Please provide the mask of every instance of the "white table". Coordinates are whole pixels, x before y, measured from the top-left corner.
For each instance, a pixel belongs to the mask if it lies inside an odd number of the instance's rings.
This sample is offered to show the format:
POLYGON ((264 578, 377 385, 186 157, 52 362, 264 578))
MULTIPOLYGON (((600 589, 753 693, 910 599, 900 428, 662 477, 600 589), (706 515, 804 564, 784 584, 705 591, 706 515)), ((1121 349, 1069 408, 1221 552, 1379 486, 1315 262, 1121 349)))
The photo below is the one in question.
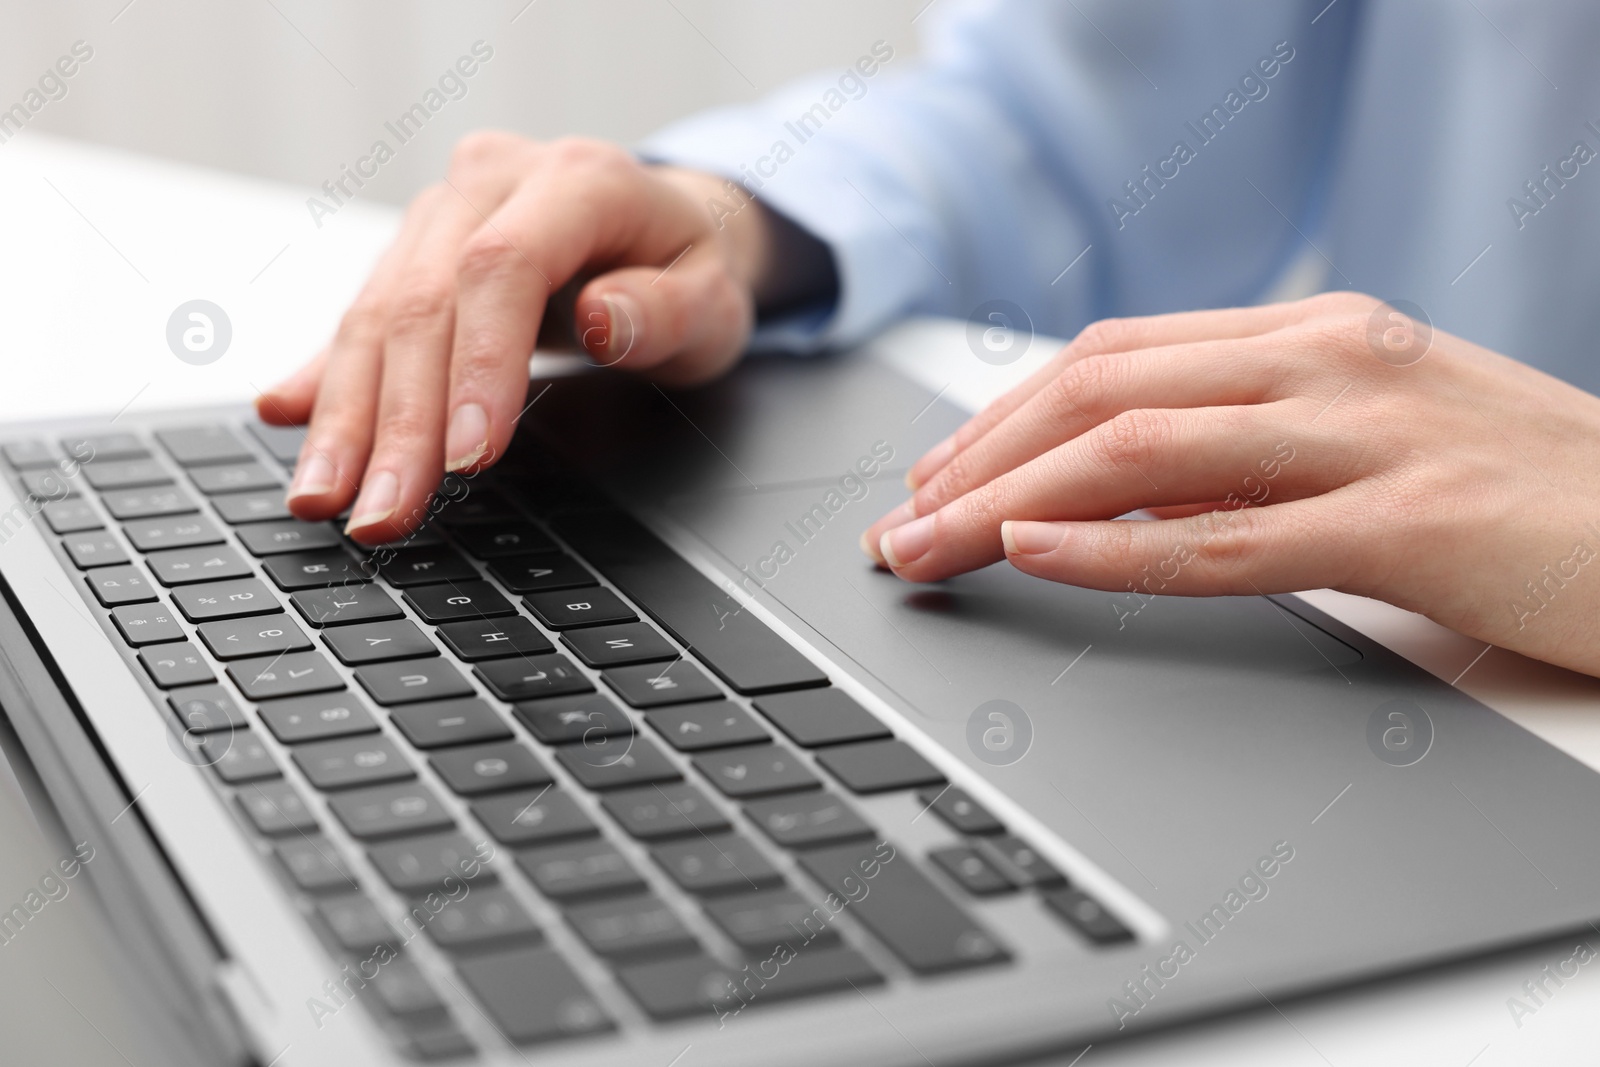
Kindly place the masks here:
MULTIPOLYGON (((0 387, 0 420, 101 411, 155 409, 246 399, 305 359, 329 335, 395 226, 398 212, 356 202, 316 228, 300 190, 45 137, 29 132, 0 147, 0 203, 5 204, 0 243, 0 341, 6 375, 0 387), (231 349, 217 363, 194 367, 175 358, 165 341, 166 320, 176 306, 195 297, 214 301, 229 314, 234 334, 231 349)), ((1284 1014, 1266 1009, 1129 1043, 1095 1046, 1077 1062, 1086 1067, 1143 1067, 1180 1061, 1189 1065, 1437 1064, 1446 1067, 1595 1062, 1594 1020, 1600 1017, 1600 968, 1586 968, 1518 1027, 1505 1003, 1542 967, 1571 955, 1541 949, 1288 1005, 1284 1014)), ((1463 638, 1409 612, 1323 590, 1305 598, 1600 770, 1600 683, 1463 638)), ((1002 369, 980 364, 965 347, 963 324, 922 320, 899 328, 885 340, 888 357, 961 404, 979 405, 1047 356, 1053 346, 1039 339, 1023 361, 1002 369)))

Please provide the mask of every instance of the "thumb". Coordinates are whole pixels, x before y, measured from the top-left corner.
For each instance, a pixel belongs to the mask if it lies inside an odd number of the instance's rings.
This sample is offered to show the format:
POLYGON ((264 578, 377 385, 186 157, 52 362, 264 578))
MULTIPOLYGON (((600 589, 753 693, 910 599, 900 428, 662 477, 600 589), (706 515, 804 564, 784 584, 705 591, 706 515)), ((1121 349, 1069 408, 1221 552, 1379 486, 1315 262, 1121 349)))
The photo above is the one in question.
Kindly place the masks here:
POLYGON ((694 245, 665 267, 626 267, 593 278, 583 288, 576 299, 574 330, 578 344, 599 364, 648 373, 654 379, 675 384, 690 384, 715 377, 737 360, 747 343, 754 320, 753 296, 730 276, 715 246, 694 245))

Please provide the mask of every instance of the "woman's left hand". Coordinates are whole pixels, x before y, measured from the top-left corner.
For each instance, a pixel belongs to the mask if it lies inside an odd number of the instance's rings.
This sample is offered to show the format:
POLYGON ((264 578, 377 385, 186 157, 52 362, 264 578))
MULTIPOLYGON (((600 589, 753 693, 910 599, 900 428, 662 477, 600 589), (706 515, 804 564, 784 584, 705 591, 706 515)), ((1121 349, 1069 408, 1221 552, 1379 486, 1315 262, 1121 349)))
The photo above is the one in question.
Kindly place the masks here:
POLYGON ((1044 579, 1121 593, 1192 595, 1260 594, 1326 587, 1390 601, 1473 637, 1596 675, 1600 669, 1600 567, 1586 573, 1600 551, 1600 399, 1524 365, 1429 327, 1370 297, 1335 292, 1291 304, 1100 322, 1088 327, 1046 366, 918 460, 908 478, 915 494, 867 530, 862 547, 905 580, 934 581, 1000 561, 1044 579), (1137 509, 1150 509, 1156 521, 1116 520, 1137 509))

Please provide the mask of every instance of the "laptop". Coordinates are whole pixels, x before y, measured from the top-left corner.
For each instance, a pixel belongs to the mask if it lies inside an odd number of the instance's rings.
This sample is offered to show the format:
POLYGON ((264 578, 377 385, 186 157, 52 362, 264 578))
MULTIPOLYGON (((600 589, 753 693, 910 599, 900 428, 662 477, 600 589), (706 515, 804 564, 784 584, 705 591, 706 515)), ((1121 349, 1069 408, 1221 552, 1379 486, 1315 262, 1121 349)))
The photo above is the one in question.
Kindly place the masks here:
MULTIPOLYGON (((9 425, 0 434, 0 688, 9 725, 61 824, 62 867, 103 901, 158 1002, 148 1011, 198 1062, 248 1064, 810 1065, 990 1064, 1078 1054, 1087 1044, 1586 929, 1600 915, 1599 778, 1563 753, 1294 597, 1191 599, 1067 589, 998 566, 923 588, 872 568, 856 547, 860 530, 904 495, 902 472, 965 415, 867 350, 795 361, 753 359, 709 388, 674 393, 614 372, 583 370, 534 381, 517 441, 491 472, 445 479, 413 536, 377 550, 353 545, 336 524, 293 521, 281 501, 303 434, 261 424, 241 407, 9 425)), ((0 935, 22 937, 43 915, 21 905, 0 916, 0 935)))

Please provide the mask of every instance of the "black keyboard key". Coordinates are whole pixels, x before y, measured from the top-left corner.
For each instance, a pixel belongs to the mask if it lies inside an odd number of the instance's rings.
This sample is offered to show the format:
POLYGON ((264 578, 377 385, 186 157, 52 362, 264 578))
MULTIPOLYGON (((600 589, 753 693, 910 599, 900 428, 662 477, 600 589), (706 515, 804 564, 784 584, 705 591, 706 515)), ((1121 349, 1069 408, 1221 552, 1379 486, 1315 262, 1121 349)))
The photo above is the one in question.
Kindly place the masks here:
POLYGON ((440 545, 432 547, 406 547, 393 552, 380 565, 381 576, 393 586, 401 588, 439 583, 454 583, 480 580, 477 569, 451 547, 440 545))
POLYGON ((827 677, 805 657, 644 527, 618 514, 569 513, 555 518, 557 532, 571 544, 582 546, 587 560, 734 689, 744 694, 826 685, 827 677))
POLYGON ((260 701, 345 688, 345 681, 321 653, 312 651, 287 653, 232 662, 227 665, 226 671, 249 700, 260 701))
POLYGON ((602 805, 632 837, 647 841, 691 834, 706 834, 730 829, 730 824, 726 817, 698 787, 686 782, 668 782, 612 793, 602 798, 602 805))
POLYGON ((321 790, 334 790, 406 780, 415 777, 415 771, 390 741, 381 736, 365 736, 317 742, 300 746, 293 750, 292 757, 313 786, 321 790))
POLYGON ((613 845, 601 838, 520 851, 516 856, 517 864, 546 896, 556 900, 585 899, 609 893, 637 892, 645 889, 645 883, 628 859, 613 845))
POLYGON ((413 961, 403 956, 384 963, 371 981, 372 1001, 376 1007, 389 1015, 406 1020, 409 1025, 421 1025, 436 1019, 447 1020, 445 1004, 413 961))
POLYGON ((593 743, 603 738, 632 736, 634 725, 628 715, 612 698, 601 693, 592 693, 521 703, 516 706, 517 716, 537 739, 547 744, 593 743))
POLYGON ((722 699, 723 694, 713 681, 693 663, 684 658, 668 663, 656 663, 612 668, 602 672, 602 679, 629 705, 638 708, 649 708, 681 703, 722 699))
POLYGON ((352 584, 323 589, 304 589, 291 594, 289 600, 311 626, 319 628, 346 624, 402 618, 404 614, 401 608, 383 588, 371 584, 352 584))
POLYGON ((1047 906, 1086 938, 1098 945, 1104 945, 1133 940, 1133 933, 1090 896, 1076 889, 1060 888, 1046 891, 1040 895, 1047 906))
POLYGON ((730 892, 751 892, 783 884, 782 873, 749 841, 733 834, 699 836, 682 841, 657 845, 651 850, 655 860, 681 888, 698 896, 730 892))
POLYGON ((564 746, 556 750, 556 757, 565 769, 587 789, 604 790, 680 779, 681 773, 656 744, 643 736, 628 739, 603 739, 596 743, 564 746))
POLYGON ((746 804, 744 809, 747 816, 780 846, 797 849, 815 847, 874 835, 875 831, 839 797, 824 792, 800 794, 746 804))
POLYGON ((21 476, 25 491, 30 497, 40 501, 61 501, 77 497, 78 493, 75 482, 76 473, 71 478, 61 470, 53 469, 26 471, 21 476))
POLYGON ((82 468, 83 476, 89 485, 100 491, 170 484, 173 478, 162 464, 152 458, 118 460, 99 460, 82 468))
POLYGON ((561 642, 574 652, 582 662, 591 667, 600 668, 675 659, 679 657, 679 653, 671 643, 647 623, 634 622, 569 630, 561 635, 561 642))
POLYGON ((507 557, 490 561, 488 567, 489 573, 514 593, 522 594, 594 586, 598 584, 592 575, 573 558, 561 553, 549 553, 539 555, 507 557))
POLYGON ((198 754, 201 765, 212 766, 223 781, 233 785, 281 777, 281 772, 272 756, 258 738, 248 728, 230 731, 209 733, 198 737, 198 754))
POLYGON ((891 739, 851 743, 828 748, 817 752, 818 762, 853 791, 860 793, 872 793, 945 782, 944 775, 904 741, 891 739))
POLYGON ((667 904, 653 897, 636 896, 572 906, 566 909, 566 919, 593 951, 606 958, 614 959, 653 955, 669 955, 693 952, 699 947, 693 936, 667 904))
POLYGON ((233 463, 254 460, 254 454, 228 429, 219 425, 197 425, 156 431, 155 437, 178 464, 185 467, 208 464, 233 463))
POLYGON ((106 607, 156 600, 154 589, 150 582, 135 565, 125 565, 98 569, 85 576, 85 580, 101 604, 106 607))
POLYGON ((452 828, 454 822, 431 789, 422 783, 412 781, 333 795, 329 800, 330 808, 352 836, 364 840, 398 836, 452 828))
POLYGON ((511 737, 512 733, 499 714, 480 698, 474 697, 399 706, 390 711, 390 718, 414 746, 422 750, 454 745, 499 740, 511 737))
POLYGON ((286 466, 294 466, 305 440, 306 432, 303 426, 278 426, 257 422, 251 422, 246 424, 246 429, 266 450, 275 459, 286 466))
POLYGON ((308 893, 357 892, 359 886, 331 842, 316 838, 298 838, 281 842, 273 847, 277 858, 298 888, 308 893))
POLYGON ((215 676, 209 664, 194 646, 187 641, 146 646, 137 654, 157 686, 164 689, 213 681, 215 676))
POLYGON ((401 619, 330 628, 322 634, 323 641, 341 662, 348 666, 392 660, 436 656, 439 652, 421 629, 408 620, 401 619))
POLYGON ((266 558, 262 565, 265 572, 280 589, 291 591, 331 587, 348 587, 368 582, 370 577, 353 557, 338 547, 301 552, 297 551, 266 558))
POLYGON ((598 827, 567 794, 549 786, 540 789, 484 798, 472 802, 471 811, 496 840, 511 845, 539 843, 598 835, 598 827))
POLYGON ((351 736, 376 732, 379 727, 372 715, 349 690, 268 701, 260 705, 258 710, 263 722, 279 741, 289 744, 351 736))
POLYGON ((423 524, 411 530, 402 537, 377 545, 366 545, 356 541, 346 535, 345 539, 350 546, 365 558, 371 558, 373 567, 377 566, 391 554, 406 549, 432 547, 446 543, 436 527, 425 518, 423 524))
POLYGON ((403 592, 404 599, 425 622, 436 624, 466 619, 478 619, 516 614, 514 606, 487 581, 476 579, 442 584, 410 587, 403 592))
POLYGON ((968 892, 977 895, 991 895, 1011 891, 1016 887, 1005 875, 973 848, 966 846, 951 846, 933 850, 929 855, 930 859, 968 892))
POLYGON ((60 456, 54 447, 38 439, 21 439, 7 442, 0 448, 8 464, 17 469, 22 470, 55 465, 60 456))
POLYGON ((710 703, 674 706, 654 711, 647 715, 647 721, 667 742, 680 751, 692 751, 770 741, 770 736, 749 713, 728 700, 710 703))
POLYGON ((199 490, 208 495, 270 489, 281 486, 280 479, 259 463, 247 462, 193 468, 187 472, 199 490))
POLYGON ((1006 960, 1010 954, 997 940, 962 911, 915 866, 909 856, 899 854, 885 842, 864 842, 799 853, 799 864, 827 891, 849 898, 848 886, 870 883, 870 892, 852 897, 850 913, 910 968, 919 973, 934 973, 1006 960))
POLYGON ((311 649, 311 643, 299 626, 287 615, 280 612, 275 614, 215 621, 199 624, 197 633, 216 658, 224 660, 270 655, 284 652, 311 649))
POLYGON ((490 619, 476 619, 442 624, 437 628, 438 635, 458 658, 468 663, 489 659, 546 654, 555 650, 550 640, 527 619, 519 615, 490 619))
POLYGON ((592 682, 569 660, 558 653, 510 660, 498 660, 479 663, 472 670, 497 697, 508 702, 515 702, 589 691, 593 689, 592 682))
POLYGON ((890 737, 892 733, 869 712, 840 689, 830 687, 761 696, 754 701, 754 707, 803 748, 890 737))
POLYGON ((111 611, 111 617, 127 643, 132 646, 184 640, 186 635, 172 611, 159 602, 119 606, 111 611))
POLYGON ((225 544, 204 547, 175 549, 151 553, 144 558, 159 582, 169 587, 181 585, 249 577, 253 572, 251 566, 233 549, 225 544))
POLYGON ((434 891, 442 892, 454 883, 485 883, 494 881, 494 873, 483 864, 484 856, 477 852, 465 836, 456 831, 405 839, 371 846, 368 850, 369 858, 387 883, 401 893, 419 895, 434 891))
POLYGON ((63 538, 62 546, 77 567, 85 570, 97 567, 128 564, 129 559, 120 542, 112 535, 103 531, 91 531, 63 538))
POLYGON ((959 833, 977 835, 997 834, 1004 832, 1004 825, 959 787, 950 786, 946 787, 933 787, 920 791, 917 795, 918 802, 926 809, 930 809, 944 821, 959 833))
POLYGON ((250 523, 289 519, 291 515, 287 507, 284 494, 276 490, 260 490, 245 493, 219 494, 212 497, 211 502, 223 519, 230 524, 250 523))
POLYGON ((764 981, 755 995, 747 987, 748 971, 725 965, 701 955, 650 962, 619 968, 618 979, 651 1017, 662 1021, 687 1016, 703 1017, 709 1012, 724 1020, 739 1013, 748 1002, 765 1003, 861 987, 882 982, 882 978, 863 957, 848 947, 821 947, 794 954, 770 981, 764 981))
POLYGON ((516 520, 457 526, 456 538, 470 554, 479 559, 486 560, 522 554, 556 551, 556 547, 549 537, 531 523, 516 520))
POLYGON ((508 501, 496 491, 477 485, 469 485, 457 476, 449 475, 441 486, 440 496, 447 501, 438 512, 437 521, 453 529, 466 528, 477 524, 517 520, 521 517, 508 501))
POLYGON ((795 753, 779 745, 764 744, 712 752, 694 757, 693 763, 699 771, 727 796, 740 798, 819 788, 821 784, 795 753))
POLYGON ((601 587, 533 594, 524 598, 524 603, 537 619, 547 627, 557 631, 579 627, 637 621, 637 615, 612 592, 601 587))
POLYGON ((1044 887, 1066 885, 1065 876, 1030 844, 1020 837, 1010 833, 977 839, 976 846, 986 858, 1003 872, 1016 884, 1023 887, 1044 887))
POLYGON ((205 684, 172 690, 168 695, 168 703, 187 734, 236 729, 246 724, 245 716, 228 690, 219 684, 205 684))
POLYGON ((209 620, 266 614, 281 611, 281 604, 264 583, 255 577, 180 588, 172 593, 173 602, 190 622, 197 623, 209 620))
POLYGON ((425 926, 430 935, 442 948, 453 949, 485 947, 500 948, 522 941, 541 941, 542 932, 528 911, 503 886, 475 886, 467 896, 449 903, 425 926))
POLYGON ((136 434, 126 431, 112 431, 86 435, 80 434, 64 438, 60 442, 63 449, 70 455, 85 463, 97 461, 148 457, 149 453, 143 442, 136 434))
POLYGON ((253 783, 240 791, 237 798, 241 808, 259 832, 269 836, 310 833, 317 829, 315 818, 294 786, 281 779, 270 781, 253 783))
POLYGON ((394 930, 372 902, 363 897, 353 896, 318 902, 315 906, 316 912, 341 947, 353 952, 365 952, 386 944, 394 944, 400 941, 394 930))
POLYGON ((464 796, 472 796, 507 790, 546 785, 553 781, 550 773, 527 746, 519 742, 497 743, 445 750, 429 756, 434 769, 453 791, 464 796))
POLYGON ((46 503, 42 509, 43 515, 51 530, 57 534, 65 534, 100 528, 102 524, 100 516, 87 502, 80 500, 59 500, 46 503))
POLYGON ((113 517, 119 520, 132 520, 191 513, 198 510, 198 506, 190 495, 180 487, 170 485, 141 489, 116 490, 103 493, 101 499, 113 517))
POLYGON ((127 522, 123 527, 124 533, 139 551, 144 552, 218 544, 224 540, 222 533, 208 518, 200 515, 182 515, 178 517, 149 518, 127 522))
POLYGON ((614 1025, 557 950, 543 947, 528 947, 473 957, 462 962, 458 969, 460 976, 481 1003, 499 1031, 515 1044, 527 1044, 607 1031, 614 1025))
POLYGON ((834 944, 839 941, 838 932, 831 924, 834 913, 821 906, 812 904, 793 890, 784 888, 738 895, 708 902, 704 906, 707 916, 742 950, 757 956, 770 956, 781 944, 797 952, 807 946, 834 944))
POLYGON ((430 659, 411 660, 364 665, 355 669, 356 679, 380 705, 391 705, 472 696, 475 691, 457 666, 445 659, 435 657, 430 659))
POLYGON ((290 552, 319 550, 339 547, 342 543, 340 536, 329 522, 305 522, 293 519, 259 522, 238 525, 236 532, 247 550, 257 557, 279 555, 290 552))

